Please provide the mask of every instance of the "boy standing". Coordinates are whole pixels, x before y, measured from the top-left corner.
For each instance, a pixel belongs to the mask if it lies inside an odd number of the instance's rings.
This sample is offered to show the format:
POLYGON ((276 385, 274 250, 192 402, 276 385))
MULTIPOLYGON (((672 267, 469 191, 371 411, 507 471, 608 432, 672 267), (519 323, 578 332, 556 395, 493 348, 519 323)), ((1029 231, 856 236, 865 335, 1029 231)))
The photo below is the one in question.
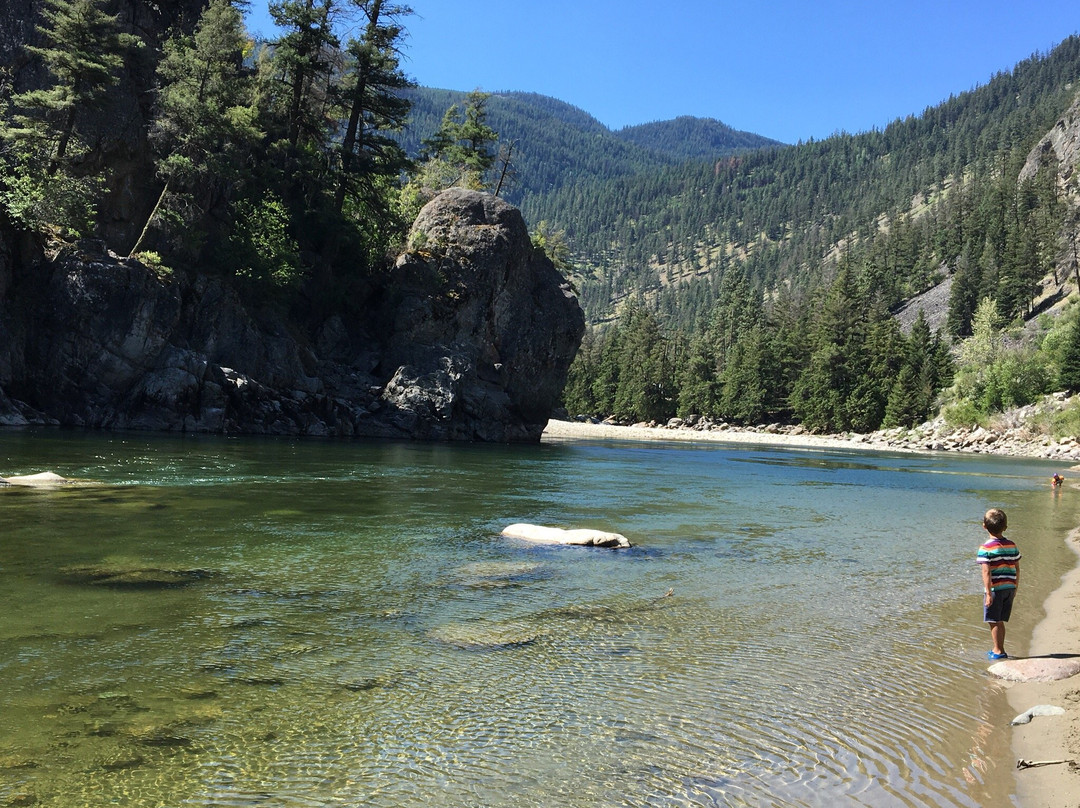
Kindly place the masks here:
POLYGON ((993 647, 986 657, 991 660, 1005 659, 1009 656, 1004 650, 1005 623, 1009 620, 1019 578, 1019 563, 1021 556, 1017 546, 1003 534, 1007 527, 1007 517, 1003 510, 994 508, 987 511, 982 524, 990 537, 978 548, 977 560, 980 565, 984 592, 984 622, 989 623, 993 647))

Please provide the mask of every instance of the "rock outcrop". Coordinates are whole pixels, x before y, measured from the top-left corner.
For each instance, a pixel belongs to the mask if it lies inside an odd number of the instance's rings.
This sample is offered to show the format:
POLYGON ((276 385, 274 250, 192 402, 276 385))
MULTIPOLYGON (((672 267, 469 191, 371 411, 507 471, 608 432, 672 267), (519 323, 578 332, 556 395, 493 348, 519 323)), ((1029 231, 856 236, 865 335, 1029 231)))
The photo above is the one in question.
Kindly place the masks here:
POLYGON ((302 326, 278 310, 249 304, 222 278, 177 274, 164 280, 139 262, 84 248, 50 260, 10 243, 0 253, 0 424, 48 423, 103 428, 194 432, 398 437, 436 440, 537 441, 558 398, 584 329, 584 316, 568 284, 544 255, 533 249, 519 210, 490 195, 455 189, 438 196, 420 213, 409 242, 414 245, 385 276, 371 282, 352 319, 336 313, 316 324, 302 326))

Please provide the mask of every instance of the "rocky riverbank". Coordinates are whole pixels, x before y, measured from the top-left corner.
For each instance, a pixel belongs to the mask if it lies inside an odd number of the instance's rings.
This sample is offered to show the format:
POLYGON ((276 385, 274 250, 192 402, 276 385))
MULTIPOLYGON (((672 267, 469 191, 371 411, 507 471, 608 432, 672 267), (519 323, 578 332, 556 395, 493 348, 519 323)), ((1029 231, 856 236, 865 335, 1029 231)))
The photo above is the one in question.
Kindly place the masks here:
POLYGON ((547 439, 582 437, 645 440, 705 440, 738 443, 755 443, 818 448, 862 448, 883 451, 951 451, 1045 458, 1070 462, 1080 462, 1080 441, 1076 436, 1054 437, 1045 430, 1053 414, 1077 404, 1065 393, 1055 393, 1044 398, 1041 402, 1012 410, 998 416, 988 426, 952 427, 941 417, 912 428, 893 428, 864 433, 815 434, 798 425, 769 424, 754 426, 736 426, 702 417, 674 418, 665 423, 647 422, 624 424, 612 419, 606 420, 579 418, 568 421, 550 421, 544 434, 547 439))

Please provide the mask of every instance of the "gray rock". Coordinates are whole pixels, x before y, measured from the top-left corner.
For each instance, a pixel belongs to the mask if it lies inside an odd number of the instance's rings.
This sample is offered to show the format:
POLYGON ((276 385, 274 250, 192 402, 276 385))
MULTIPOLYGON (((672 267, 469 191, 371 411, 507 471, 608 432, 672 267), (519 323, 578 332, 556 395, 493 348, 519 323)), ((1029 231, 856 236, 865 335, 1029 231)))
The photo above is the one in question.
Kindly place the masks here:
POLYGON ((1030 723, 1033 717, 1042 716, 1053 716, 1064 715, 1066 711, 1063 708, 1051 705, 1037 705, 1018 715, 1011 721, 1011 725, 1020 725, 1030 723))

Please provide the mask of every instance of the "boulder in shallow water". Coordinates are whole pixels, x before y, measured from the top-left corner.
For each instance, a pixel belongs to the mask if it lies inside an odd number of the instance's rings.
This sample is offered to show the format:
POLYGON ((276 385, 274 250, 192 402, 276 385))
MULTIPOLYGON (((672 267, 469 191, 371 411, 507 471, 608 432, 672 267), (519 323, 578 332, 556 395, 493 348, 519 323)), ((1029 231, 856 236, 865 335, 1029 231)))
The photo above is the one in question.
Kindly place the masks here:
POLYGON ((500 534, 538 544, 585 546, 612 548, 627 548, 632 546, 629 540, 621 534, 589 529, 566 529, 542 526, 525 523, 515 523, 504 528, 500 534))

